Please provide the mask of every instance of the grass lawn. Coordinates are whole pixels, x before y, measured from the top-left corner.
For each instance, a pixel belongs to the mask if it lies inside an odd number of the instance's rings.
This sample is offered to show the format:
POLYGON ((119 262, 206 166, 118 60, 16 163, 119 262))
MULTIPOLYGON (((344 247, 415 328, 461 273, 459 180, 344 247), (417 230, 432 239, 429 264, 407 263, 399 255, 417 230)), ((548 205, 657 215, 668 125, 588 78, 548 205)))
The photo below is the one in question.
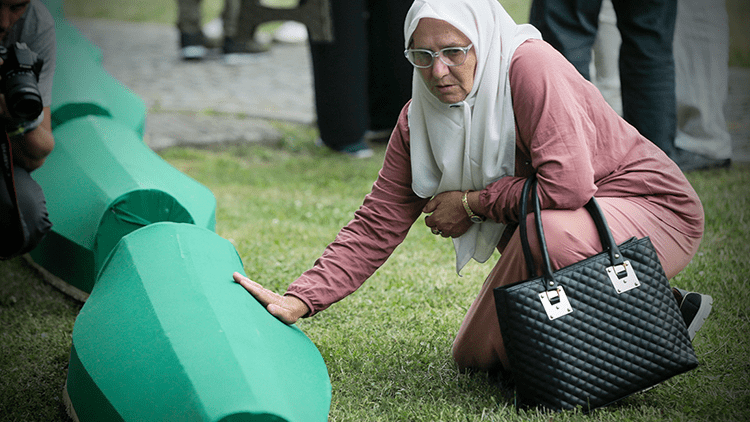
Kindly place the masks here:
MULTIPOLYGON (((700 250, 688 267, 672 281, 674 285, 711 294, 715 300, 712 314, 694 342, 701 365, 697 369, 587 416, 572 412, 545 414, 535 411, 517 413, 503 393, 482 374, 459 374, 450 357, 450 346, 463 317, 496 258, 485 264, 469 263, 462 278, 455 275, 452 243, 432 235, 420 220, 390 260, 357 292, 319 315, 297 323, 320 349, 334 386, 330 421, 745 421, 750 419, 750 319, 748 308, 750 210, 750 164, 736 164, 733 168, 687 175, 705 205, 706 229, 700 250)), ((169 163, 211 189, 217 199, 217 232, 235 245, 250 277, 280 292, 311 264, 356 210, 378 174, 385 150, 381 145, 372 159, 355 161, 314 147, 315 128, 286 124, 276 124, 285 135, 279 146, 247 146, 208 150, 173 148, 160 153, 169 163)), ((0 421, 68 421, 61 400, 75 319, 82 305, 46 283, 22 258, 0 262, 0 421)), ((118 2, 66 1, 66 10, 78 16, 173 22, 175 2, 126 0, 118 2)), ((220 13, 220 0, 204 1, 208 20, 220 13)), ((518 1, 517 16, 522 16, 529 1, 518 1)))
MULTIPOLYGON (((570 411, 562 414, 516 413, 509 400, 482 374, 460 375, 450 357, 450 345, 464 314, 493 263, 467 265, 464 277, 456 277, 451 243, 429 233, 420 220, 394 255, 360 290, 323 313, 297 323, 321 350, 334 386, 330 421, 429 421, 670 420, 691 421, 704 420, 745 421, 750 413, 750 360, 748 300, 748 255, 750 166, 737 165, 730 169, 688 175, 705 205, 706 231, 700 251, 690 265, 672 281, 674 285, 711 294, 716 299, 712 315, 694 342, 701 365, 697 369, 586 417, 570 411)), ((373 159, 355 161, 313 147, 314 129, 280 124, 287 137, 280 147, 244 146, 212 151, 174 148, 161 153, 171 164, 210 188, 217 197, 217 232, 237 247, 248 275, 280 292, 313 262, 358 207, 376 177, 384 152, 381 146, 373 159)), ((46 284, 22 259, 0 262, 0 411, 4 420, 33 421, 66 420, 60 400, 75 317, 81 305, 46 284)))

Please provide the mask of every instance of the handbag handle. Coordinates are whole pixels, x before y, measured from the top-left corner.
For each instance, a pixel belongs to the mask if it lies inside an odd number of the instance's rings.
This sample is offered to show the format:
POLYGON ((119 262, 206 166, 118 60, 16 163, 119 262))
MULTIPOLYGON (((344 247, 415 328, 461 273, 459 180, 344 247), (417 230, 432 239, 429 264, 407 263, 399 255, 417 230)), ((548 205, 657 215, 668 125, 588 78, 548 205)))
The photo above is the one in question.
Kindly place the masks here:
MULTIPOLYGON (((542 258, 542 268, 544 284, 547 290, 553 290, 557 288, 557 283, 554 278, 554 273, 551 266, 541 219, 541 208, 537 190, 538 181, 535 174, 528 178, 524 184, 520 201, 519 222, 520 235, 525 259, 530 277, 536 276, 536 269, 529 244, 526 223, 526 218, 528 210, 529 193, 533 204, 535 217, 535 221, 542 258)), ((612 267, 621 266, 625 261, 621 254, 619 249, 615 242, 602 211, 594 197, 584 206, 593 219, 604 251, 609 254, 612 267)))
POLYGON ((519 230, 523 252, 528 271, 529 277, 536 277, 536 270, 534 261, 532 257, 528 239, 527 225, 526 218, 528 214, 528 206, 529 194, 531 190, 531 186, 536 183, 536 176, 534 174, 527 178, 523 186, 519 208, 519 230))

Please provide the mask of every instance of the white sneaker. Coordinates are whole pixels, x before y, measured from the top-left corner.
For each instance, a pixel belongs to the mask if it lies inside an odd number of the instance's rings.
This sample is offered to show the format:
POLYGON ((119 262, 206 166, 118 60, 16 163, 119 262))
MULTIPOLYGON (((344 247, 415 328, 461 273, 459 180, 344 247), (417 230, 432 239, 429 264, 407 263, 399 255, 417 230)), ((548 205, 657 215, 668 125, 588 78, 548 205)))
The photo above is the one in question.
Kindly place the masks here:
POLYGON ((207 50, 206 47, 198 45, 193 45, 191 46, 182 47, 180 52, 182 59, 187 60, 199 60, 205 58, 207 54, 207 50))
POLYGON ((180 33, 180 55, 183 60, 188 60, 193 61, 202 59, 206 56, 208 51, 204 44, 205 42, 205 36, 200 32, 196 33, 180 33))
POLYGON ((292 44, 306 42, 308 38, 308 33, 307 28, 304 24, 294 21, 286 21, 274 31, 273 37, 275 41, 282 43, 287 43, 292 44))

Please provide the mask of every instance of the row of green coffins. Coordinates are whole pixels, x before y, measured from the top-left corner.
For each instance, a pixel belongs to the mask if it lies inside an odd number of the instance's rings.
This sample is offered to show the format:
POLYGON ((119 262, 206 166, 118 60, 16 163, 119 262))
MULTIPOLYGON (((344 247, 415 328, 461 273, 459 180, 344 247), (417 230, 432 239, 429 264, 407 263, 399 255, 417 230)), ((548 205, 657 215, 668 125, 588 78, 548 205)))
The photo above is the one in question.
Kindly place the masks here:
POLYGON ((62 15, 60 0, 46 0, 55 20, 57 43, 57 62, 52 95, 51 116, 56 144, 55 149, 41 168, 32 174, 44 190, 53 230, 31 254, 33 259, 52 273, 86 293, 91 292, 101 264, 116 242, 126 233, 156 221, 175 221, 193 223, 212 230, 215 225, 215 199, 209 190, 170 166, 143 143, 146 110, 142 100, 107 73, 101 65, 101 52, 78 32, 62 15))
POLYGON ((330 381, 323 359, 313 343, 295 326, 287 326, 277 320, 230 278, 234 271, 244 272, 235 247, 214 232, 216 201, 210 190, 173 168, 143 143, 146 111, 143 102, 101 68, 101 52, 64 19, 60 0, 44 0, 55 18, 58 49, 51 115, 56 146, 46 163, 32 175, 44 190, 53 230, 30 256, 46 270, 89 295, 75 322, 67 383, 63 394, 71 416, 77 421, 326 421, 331 399, 330 381))

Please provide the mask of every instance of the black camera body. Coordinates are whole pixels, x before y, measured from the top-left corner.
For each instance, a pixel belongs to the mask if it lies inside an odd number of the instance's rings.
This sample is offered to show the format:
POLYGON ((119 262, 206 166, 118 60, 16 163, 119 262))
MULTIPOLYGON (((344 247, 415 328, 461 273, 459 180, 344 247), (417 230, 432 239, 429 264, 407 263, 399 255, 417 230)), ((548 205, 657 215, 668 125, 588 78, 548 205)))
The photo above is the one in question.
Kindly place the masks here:
POLYGON ((18 42, 8 48, 0 46, 0 59, 4 60, 0 68, 0 93, 4 94, 7 107, 12 117, 24 120, 34 120, 40 115, 43 109, 43 104, 38 85, 39 76, 43 65, 43 59, 36 53, 30 50, 26 44, 18 42))

